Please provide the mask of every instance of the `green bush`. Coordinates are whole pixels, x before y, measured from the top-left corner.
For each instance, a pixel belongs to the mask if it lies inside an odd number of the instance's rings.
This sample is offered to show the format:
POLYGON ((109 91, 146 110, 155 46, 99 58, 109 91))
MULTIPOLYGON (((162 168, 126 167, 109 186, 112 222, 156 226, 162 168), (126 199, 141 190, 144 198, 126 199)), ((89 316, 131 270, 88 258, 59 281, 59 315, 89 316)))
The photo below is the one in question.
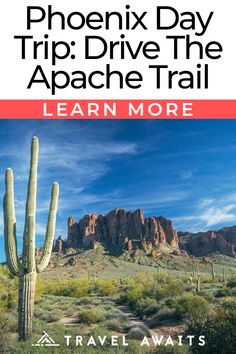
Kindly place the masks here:
POLYGON ((144 297, 144 293, 145 289, 144 285, 140 284, 134 284, 126 289, 124 293, 120 295, 119 299, 119 303, 124 304, 122 303, 127 303, 132 309, 136 309, 138 303, 141 303, 144 297))
POLYGON ((215 295, 216 297, 220 297, 231 296, 231 291, 230 289, 225 287, 226 288, 219 289, 216 293, 215 295))
POLYGON ((232 279, 229 279, 227 283, 227 287, 232 288, 236 287, 236 279, 234 278, 230 278, 232 279))
POLYGON ((188 354, 189 352, 189 347, 187 346, 178 346, 176 345, 172 347, 162 346, 161 346, 157 349, 152 352, 152 354, 188 354))
POLYGON ((10 324, 8 318, 6 314, 2 313, 0 313, 0 353, 4 353, 8 343, 9 337, 10 324))
POLYGON ((157 292, 156 295, 158 300, 159 300, 166 297, 171 298, 173 298, 179 295, 182 291, 181 286, 177 283, 179 282, 172 281, 166 284, 163 284, 157 292))
POLYGON ((124 331, 127 327, 128 326, 128 322, 126 321, 121 321, 115 318, 116 319, 112 319, 106 322, 106 328, 109 330, 119 332, 124 332, 124 331))
POLYGON ((206 300, 203 298, 199 296, 189 293, 183 295, 178 298, 176 303, 175 310, 178 315, 182 318, 186 317, 186 316, 196 320, 201 320, 205 318, 206 317, 209 310, 209 306, 206 300))
POLYGON ((16 307, 16 303, 18 286, 18 281, 17 277, 13 277, 5 266, 0 265, 0 285, 1 283, 0 290, 0 311, 4 311, 6 310, 8 311, 13 308, 16 307))
POLYGON ((173 281, 175 281, 175 277, 172 276, 168 274, 158 274, 154 276, 155 282, 159 284, 168 284, 173 281))
POLYGON ((230 300, 226 301, 225 300, 222 304, 222 308, 226 311, 230 311, 233 312, 234 310, 236 314, 236 301, 230 300))
POLYGON ((157 301, 154 299, 147 297, 146 297, 142 299, 137 301, 135 309, 137 310, 135 311, 141 315, 147 315, 154 314, 157 310, 158 306, 157 305, 157 301))
POLYGON ((109 296, 117 294, 118 289, 117 288, 117 284, 115 284, 113 280, 100 279, 95 282, 95 284, 94 288, 97 293, 101 296, 109 296))
POLYGON ((98 312, 95 310, 90 309, 88 310, 81 310, 79 313, 79 321, 80 323, 89 324, 93 324, 104 321, 105 319, 105 317, 103 313, 98 312))
POLYGON ((215 299, 214 298, 213 294, 209 293, 209 291, 203 290, 199 292, 198 291, 197 295, 202 297, 209 302, 211 302, 215 299))
POLYGON ((150 333, 149 329, 145 326, 138 325, 130 329, 130 331, 128 333, 128 338, 130 339, 134 339, 141 340, 146 336, 150 337, 150 333))
POLYGON ((137 313, 141 315, 151 315, 156 313, 160 308, 159 304, 162 299, 166 301, 169 299, 169 301, 174 307, 174 299, 182 292, 182 288, 178 281, 174 280, 173 277, 168 277, 156 275, 155 277, 151 278, 147 278, 146 284, 142 284, 144 282, 134 283, 126 287, 123 292, 120 296, 118 300, 118 304, 126 304, 133 310, 137 313))
POLYGON ((178 317, 175 311, 167 309, 163 309, 159 311, 157 315, 157 319, 161 321, 166 320, 174 321, 178 319, 178 317))
POLYGON ((44 329, 45 331, 46 326, 46 322, 44 320, 37 318, 33 318, 33 329, 34 333, 39 333, 39 334, 43 333, 44 329))
POLYGON ((231 354, 235 353, 236 343, 236 313, 235 308, 230 310, 224 311, 222 309, 217 312, 215 316, 209 318, 204 321, 192 321, 188 324, 188 328, 185 335, 193 335, 198 338, 200 335, 204 335, 206 339, 206 343, 205 346, 198 346, 196 341, 193 342, 193 346, 191 348, 191 352, 195 354, 208 354, 212 353, 217 354, 231 354))
POLYGON ((36 310, 34 314, 34 318, 35 317, 48 323, 56 322, 60 320, 62 317, 62 311, 56 309, 51 311, 44 310, 40 309, 42 310, 36 310))
POLYGON ((83 297, 88 295, 91 291, 91 282, 88 280, 83 280, 85 279, 81 280, 73 280, 67 281, 69 280, 44 282, 42 286, 42 292, 45 294, 50 294, 58 296, 79 297, 83 297))

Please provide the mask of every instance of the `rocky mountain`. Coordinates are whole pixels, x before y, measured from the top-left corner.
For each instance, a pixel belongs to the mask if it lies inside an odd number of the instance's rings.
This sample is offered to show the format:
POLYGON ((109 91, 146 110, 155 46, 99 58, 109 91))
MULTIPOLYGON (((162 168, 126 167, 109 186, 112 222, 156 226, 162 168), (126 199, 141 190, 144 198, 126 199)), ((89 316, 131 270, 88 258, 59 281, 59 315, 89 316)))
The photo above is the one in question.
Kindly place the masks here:
POLYGON ((77 222, 73 217, 69 217, 68 222, 68 235, 67 240, 63 241, 60 236, 55 243, 55 250, 58 251, 68 247, 85 248, 95 248, 97 243, 101 243, 108 248, 113 248, 131 251, 141 249, 154 255, 156 254, 160 246, 166 246, 178 250, 178 235, 176 231, 173 227, 172 222, 164 217, 145 217, 141 208, 133 212, 122 209, 114 209, 106 215, 102 215, 92 214, 86 215, 77 222))
POLYGON ((179 245, 180 249, 185 250, 188 254, 196 256, 205 256, 214 253, 219 253, 227 255, 235 258, 236 236, 236 226, 231 227, 224 227, 217 231, 211 231, 194 233, 186 232, 178 232, 179 240, 179 245))
POLYGON ((235 247, 236 249, 236 226, 230 227, 224 227, 217 231, 210 231, 194 233, 186 232, 177 232, 173 227, 172 221, 162 216, 158 217, 145 217, 141 208, 133 212, 117 208, 104 215, 90 214, 83 217, 77 221, 72 217, 68 217, 68 233, 66 241, 59 237, 56 241, 54 249, 57 252, 70 247, 84 249, 92 248, 95 249, 100 243, 107 249, 113 249, 119 251, 127 251, 138 255, 141 250, 148 254, 155 256, 161 255, 160 249, 167 248, 172 252, 175 251, 186 255, 186 253, 193 256, 206 256, 214 253, 218 253, 233 257, 236 256, 235 247))

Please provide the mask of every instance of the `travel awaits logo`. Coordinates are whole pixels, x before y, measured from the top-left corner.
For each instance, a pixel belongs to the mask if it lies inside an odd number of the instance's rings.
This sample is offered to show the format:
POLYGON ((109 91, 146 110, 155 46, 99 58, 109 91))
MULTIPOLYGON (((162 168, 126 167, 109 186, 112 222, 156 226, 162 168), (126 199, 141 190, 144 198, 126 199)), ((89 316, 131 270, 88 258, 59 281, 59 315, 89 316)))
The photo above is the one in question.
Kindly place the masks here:
POLYGON ((37 347, 43 346, 48 347, 58 347, 61 345, 56 343, 55 342, 50 336, 49 336, 47 332, 44 331, 43 333, 44 333, 42 337, 40 338, 36 344, 32 344, 32 346, 37 347))

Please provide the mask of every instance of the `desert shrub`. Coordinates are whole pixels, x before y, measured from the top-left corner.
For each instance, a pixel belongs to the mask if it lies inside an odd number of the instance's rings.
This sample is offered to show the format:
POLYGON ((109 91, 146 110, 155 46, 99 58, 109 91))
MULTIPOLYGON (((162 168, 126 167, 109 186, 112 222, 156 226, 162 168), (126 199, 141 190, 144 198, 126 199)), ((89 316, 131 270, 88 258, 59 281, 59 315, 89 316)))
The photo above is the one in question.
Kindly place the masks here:
POLYGON ((16 312, 9 312, 11 313, 7 313, 7 318, 9 322, 9 331, 12 332, 17 332, 18 326, 18 321, 17 317, 16 312))
POLYGON ((113 310, 113 308, 112 304, 108 305, 110 304, 106 304, 105 306, 104 304, 104 309, 107 311, 113 310))
POLYGON ((43 312, 40 310, 35 310, 34 313, 34 317, 36 318, 40 318, 42 316, 43 312))
POLYGON ((236 279, 234 278, 230 278, 232 279, 229 279, 227 283, 227 287, 232 288, 236 287, 236 279))
POLYGON ((166 284, 163 284, 157 292, 156 295, 157 299, 159 300, 166 297, 173 298, 179 295, 182 291, 181 286, 176 281, 172 281, 166 284))
POLYGON ((236 325, 236 312, 234 307, 233 311, 232 309, 224 311, 222 309, 215 314, 215 316, 210 317, 204 321, 199 321, 193 320, 188 324, 188 328, 185 335, 193 335, 198 338, 200 335, 204 335, 206 339, 206 343, 205 346, 198 346, 194 340, 191 350, 192 353, 211 354, 209 353, 220 354, 224 354, 235 353, 236 343, 236 333, 235 329, 236 325))
POLYGON ((140 312, 140 315, 144 315, 149 316, 156 314, 158 311, 160 306, 158 305, 160 304, 157 304, 156 300, 152 299, 148 299, 148 303, 145 304, 140 312))
POLYGON ((8 318, 6 314, 2 313, 0 313, 0 349, 0 353, 4 353, 7 346, 9 337, 10 323, 8 318))
POLYGON ((233 310, 236 314, 236 301, 228 300, 229 301, 224 301, 221 306, 222 306, 222 307, 225 311, 229 311, 233 312, 233 310))
POLYGON ((112 280, 100 279, 96 281, 94 287, 95 291, 101 296, 109 296, 117 294, 118 289, 117 288, 117 284, 115 284, 112 280))
POLYGON ((141 314, 142 315, 147 315, 155 313, 158 307, 157 304, 156 300, 148 297, 144 297, 143 299, 137 301, 135 308, 137 313, 141 314))
POLYGON ((231 290, 228 288, 224 287, 224 288, 217 290, 216 294, 214 295, 217 297, 221 297, 230 296, 231 294, 231 290))
POLYGON ((175 310, 178 315, 182 318, 187 316, 188 317, 198 320, 204 319, 206 317, 209 310, 209 306, 206 300, 203 298, 199 296, 190 293, 182 295, 178 298, 176 303, 175 310))
POLYGON ((170 299, 170 303, 171 301, 174 306, 173 300, 183 291, 178 281, 175 280, 171 277, 159 277, 157 274, 153 279, 148 278, 146 284, 140 283, 135 283, 125 288, 123 292, 118 299, 118 303, 122 304, 126 303, 130 308, 134 310, 139 314, 143 315, 144 314, 149 315, 153 314, 159 310, 160 308, 158 304, 162 299, 170 299))
POLYGON ((144 285, 140 284, 135 284, 126 289, 126 291, 122 294, 120 295, 119 300, 120 303, 126 303, 134 310, 139 302, 140 304, 144 297, 143 295, 145 291, 145 289, 144 285))
POLYGON ((127 286, 131 286, 135 284, 135 279, 133 278, 128 277, 124 277, 123 279, 122 277, 122 285, 127 286))
POLYGON ((15 307, 16 307, 17 292, 18 286, 17 288, 18 281, 17 277, 13 277, 6 267, 0 265, 0 285, 1 283, 0 292, 0 311, 4 311, 7 310, 7 311, 15 307))
POLYGON ((140 283, 146 286, 148 282, 152 281, 152 277, 149 274, 142 272, 140 273, 139 273, 135 276, 134 281, 135 279, 135 283, 140 283))
POLYGON ((142 338, 146 335, 145 334, 142 329, 139 328, 139 327, 135 327, 131 329, 128 334, 128 338, 131 339, 135 339, 139 340, 144 339, 142 338))
POLYGON ((46 322, 44 320, 37 318, 33 318, 33 329, 34 333, 43 333, 44 329, 45 331, 46 326, 46 322))
POLYGON ((48 323, 50 323, 59 321, 62 317, 62 311, 58 310, 47 311, 43 310, 36 310, 34 314, 35 317, 48 323))
POLYGON ((127 316, 120 311, 115 311, 115 309, 113 309, 112 313, 111 311, 107 313, 106 312, 106 316, 105 314, 107 320, 111 320, 116 319, 120 321, 125 321, 127 318, 127 316))
POLYGON ((128 334, 128 338, 131 339, 135 339, 140 340, 144 338, 144 336, 146 336, 150 337, 150 333, 149 329, 145 326, 138 325, 138 326, 133 327, 129 330, 128 334))
POLYGON ((160 348, 154 350, 152 353, 153 354, 188 354, 189 352, 189 347, 187 346, 178 346, 176 345, 172 347, 162 346, 158 347, 160 348))
MULTIPOLYGON (((212 275, 208 274, 201 273, 201 283, 204 284, 213 283, 214 281, 212 277, 212 275)), ((216 282, 216 279, 215 280, 216 282)))
POLYGON ((73 317, 75 313, 75 309, 71 308, 68 308, 67 310, 66 308, 65 315, 69 317, 73 317))
POLYGON ((177 320, 178 318, 178 317, 175 311, 167 309, 163 309, 159 311, 157 315, 157 319, 161 321, 166 320, 177 320))
POLYGON ((116 319, 112 319, 106 322, 106 327, 108 330, 120 332, 124 332, 124 331, 127 327, 128 326, 128 322, 126 321, 121 321, 115 318, 116 319))
POLYGON ((232 296, 236 296, 236 287, 232 287, 234 288, 231 288, 231 294, 232 296))
POLYGON ((198 291, 197 295, 202 297, 209 302, 212 302, 214 300, 214 296, 212 294, 205 290, 203 290, 199 292, 198 291))
POLYGON ((104 314, 95 310, 90 309, 88 310, 81 310, 79 313, 79 322, 81 323, 88 324, 92 324, 104 321, 105 319, 105 318, 104 314))
POLYGON ((44 294, 50 294, 59 296, 78 297, 83 297, 89 294, 91 290, 91 284, 89 280, 83 280, 72 280, 68 281, 66 280, 60 281, 56 281, 44 282, 43 286, 43 290, 42 290, 44 294))
POLYGON ((168 298, 164 300, 165 302, 165 304, 167 307, 173 309, 171 308, 175 308, 177 299, 176 297, 170 297, 172 298, 168 298))
POLYGON ((154 277, 156 283, 161 284, 167 284, 173 281, 175 281, 175 277, 172 276, 166 273, 167 274, 156 274, 154 277))
POLYGON ((80 299, 79 298, 78 305, 86 305, 90 304, 95 300, 90 297, 84 297, 80 299))
POLYGON ((56 322, 60 320, 62 317, 62 312, 58 310, 53 310, 53 311, 46 313, 45 314, 41 316, 41 319, 47 322, 48 323, 56 322))

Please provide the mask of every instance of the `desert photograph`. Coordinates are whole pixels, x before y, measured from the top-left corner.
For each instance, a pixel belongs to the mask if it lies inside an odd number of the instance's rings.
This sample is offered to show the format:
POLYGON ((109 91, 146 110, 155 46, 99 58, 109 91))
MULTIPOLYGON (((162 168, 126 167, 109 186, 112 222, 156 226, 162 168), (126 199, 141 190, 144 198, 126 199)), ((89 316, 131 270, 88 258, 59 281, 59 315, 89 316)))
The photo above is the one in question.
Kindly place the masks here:
POLYGON ((155 121, 147 120, 91 121, 40 120, 36 121, 0 120, 0 194, 3 206, 0 216, 0 354, 69 353, 93 354, 108 353, 156 354, 173 353, 234 354, 236 343, 236 164, 235 121, 207 120, 155 121))

